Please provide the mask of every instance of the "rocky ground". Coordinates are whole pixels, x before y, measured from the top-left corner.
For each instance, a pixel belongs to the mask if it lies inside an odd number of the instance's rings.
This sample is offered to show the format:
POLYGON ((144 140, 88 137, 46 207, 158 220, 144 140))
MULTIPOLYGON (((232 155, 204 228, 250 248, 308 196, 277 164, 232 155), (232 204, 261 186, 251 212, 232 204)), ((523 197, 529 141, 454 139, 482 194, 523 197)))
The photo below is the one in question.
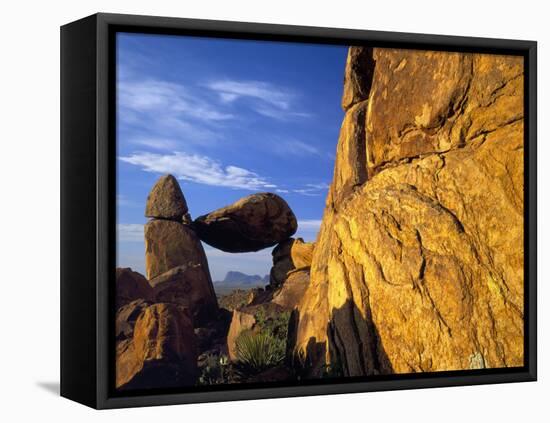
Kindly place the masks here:
POLYGON ((256 289, 229 289, 226 293, 222 293, 218 294, 218 302, 219 306, 226 309, 230 311, 240 308, 248 304, 253 296, 256 289))

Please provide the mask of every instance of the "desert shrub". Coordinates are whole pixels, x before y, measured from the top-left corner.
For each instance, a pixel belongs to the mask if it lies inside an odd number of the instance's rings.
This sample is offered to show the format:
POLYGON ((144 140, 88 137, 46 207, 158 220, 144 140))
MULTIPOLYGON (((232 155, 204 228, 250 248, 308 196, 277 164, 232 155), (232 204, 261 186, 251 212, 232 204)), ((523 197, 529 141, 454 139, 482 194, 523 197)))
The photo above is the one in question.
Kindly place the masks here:
POLYGON ((224 355, 219 356, 214 354, 208 354, 205 360, 205 364, 201 369, 201 374, 198 381, 198 385, 208 385, 226 383, 230 382, 230 378, 228 366, 228 358, 224 355))
POLYGON ((282 341, 264 330, 257 333, 250 331, 243 331, 236 340, 235 349, 237 361, 236 365, 239 372, 243 374, 254 374, 278 365, 284 361, 285 356, 286 340, 282 341))
POLYGON ((288 326, 291 313, 287 311, 276 314, 268 317, 264 309, 261 308, 256 312, 255 317, 256 323, 262 332, 266 333, 283 342, 285 347, 288 335, 288 326))

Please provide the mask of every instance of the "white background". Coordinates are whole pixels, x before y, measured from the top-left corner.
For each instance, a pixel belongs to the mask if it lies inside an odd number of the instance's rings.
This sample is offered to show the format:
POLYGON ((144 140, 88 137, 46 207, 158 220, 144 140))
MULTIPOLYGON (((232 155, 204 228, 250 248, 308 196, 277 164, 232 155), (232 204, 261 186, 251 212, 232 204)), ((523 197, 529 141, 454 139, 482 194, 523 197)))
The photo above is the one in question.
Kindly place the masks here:
POLYGON ((414 0, 302 2, 297 0, 247 1, 195 1, 135 0, 28 1, 3 1, 0 46, 1 103, 0 160, 1 201, 0 262, 1 294, 0 317, 0 419, 5 422, 43 420, 50 421, 141 421, 222 421, 303 422, 380 421, 465 422, 550 421, 550 400, 547 331, 549 326, 548 273, 549 205, 550 161, 547 120, 550 113, 548 101, 550 29, 544 1, 505 1, 489 2, 464 0, 452 2, 414 0), (530 383, 256 401, 201 405, 174 406, 97 412, 57 396, 59 376, 59 35, 59 26, 98 11, 335 27, 538 40, 539 44, 539 259, 539 382, 530 383))

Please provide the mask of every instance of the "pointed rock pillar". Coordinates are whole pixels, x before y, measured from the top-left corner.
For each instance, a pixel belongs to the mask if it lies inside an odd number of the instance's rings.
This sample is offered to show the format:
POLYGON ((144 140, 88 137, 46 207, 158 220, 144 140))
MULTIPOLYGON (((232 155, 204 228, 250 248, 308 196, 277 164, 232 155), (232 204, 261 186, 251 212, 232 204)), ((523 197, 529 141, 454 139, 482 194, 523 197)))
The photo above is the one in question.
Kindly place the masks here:
POLYGON ((190 219, 186 202, 177 180, 171 175, 167 175, 160 178, 151 190, 147 200, 145 215, 152 218, 145 226, 145 256, 146 276, 154 288, 155 297, 157 301, 174 303, 186 306, 193 316, 203 314, 201 310, 206 307, 210 310, 217 309, 217 301, 213 287, 206 256, 202 244, 192 228, 188 223, 190 219))

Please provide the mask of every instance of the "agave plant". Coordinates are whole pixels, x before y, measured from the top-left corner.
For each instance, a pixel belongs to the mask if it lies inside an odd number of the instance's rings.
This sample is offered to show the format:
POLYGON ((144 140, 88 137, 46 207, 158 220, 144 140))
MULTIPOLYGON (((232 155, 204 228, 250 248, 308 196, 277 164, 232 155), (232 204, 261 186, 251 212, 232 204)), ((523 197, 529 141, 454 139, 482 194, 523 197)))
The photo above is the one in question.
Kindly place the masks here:
POLYGON ((251 374, 258 373, 268 368, 276 366, 282 363, 285 357, 285 343, 268 333, 263 332, 255 333, 251 331, 244 331, 236 340, 235 348, 238 370, 242 373, 246 373, 251 374))

